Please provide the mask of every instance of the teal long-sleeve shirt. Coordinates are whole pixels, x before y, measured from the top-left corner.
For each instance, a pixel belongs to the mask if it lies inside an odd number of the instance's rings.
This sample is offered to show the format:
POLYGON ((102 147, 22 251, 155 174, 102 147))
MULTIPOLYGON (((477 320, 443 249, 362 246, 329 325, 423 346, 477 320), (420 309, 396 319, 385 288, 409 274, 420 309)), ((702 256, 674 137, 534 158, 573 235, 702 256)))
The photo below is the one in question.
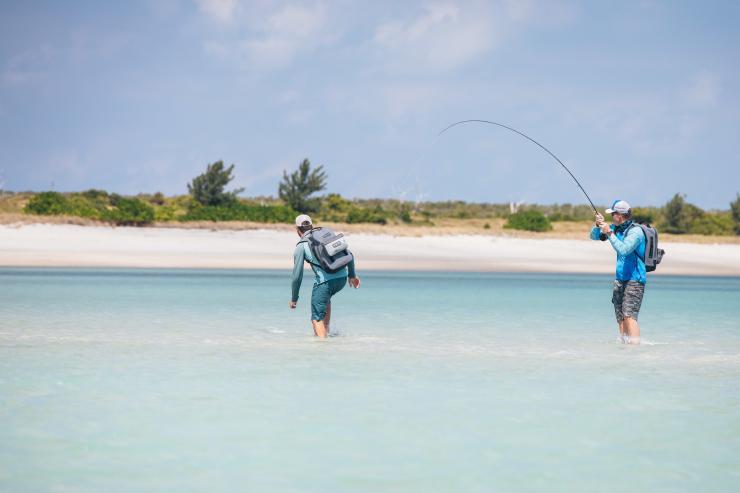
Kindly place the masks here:
MULTIPOLYGON (((647 279, 646 271, 644 262, 645 248, 645 236, 641 228, 637 226, 617 229, 613 225, 611 226, 615 233, 608 236, 608 240, 611 245, 617 254, 616 275, 616 279, 622 281, 628 281, 633 280, 645 284, 647 279)), ((599 240, 601 232, 598 227, 594 227, 591 231, 590 238, 593 240, 599 240)))
POLYGON ((296 247, 294 253, 294 266, 292 274, 292 294, 291 301, 298 302, 300 287, 302 282, 304 270, 304 262, 308 261, 315 275, 314 285, 321 284, 330 280, 344 277, 348 277, 352 278, 356 277, 354 259, 344 268, 335 273, 330 273, 325 271, 317 265, 318 263, 310 249, 307 242, 299 242, 296 247))

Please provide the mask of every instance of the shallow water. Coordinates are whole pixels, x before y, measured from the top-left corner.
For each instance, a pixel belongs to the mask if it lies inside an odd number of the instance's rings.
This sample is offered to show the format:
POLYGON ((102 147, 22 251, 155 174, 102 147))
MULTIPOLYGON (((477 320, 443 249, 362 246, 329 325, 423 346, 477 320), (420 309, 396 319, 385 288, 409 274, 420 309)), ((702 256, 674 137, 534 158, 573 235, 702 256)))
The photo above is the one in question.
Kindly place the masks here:
POLYGON ((24 492, 295 491, 379 492, 387 491, 736 491, 740 474, 740 278, 651 277, 640 319, 646 344, 636 348, 618 344, 611 306, 611 279, 601 276, 569 275, 420 273, 366 273, 361 291, 346 289, 334 298, 335 337, 323 342, 312 337, 308 322, 310 283, 305 282, 298 310, 288 311, 289 272, 165 270, 0 269, 0 491, 24 492))

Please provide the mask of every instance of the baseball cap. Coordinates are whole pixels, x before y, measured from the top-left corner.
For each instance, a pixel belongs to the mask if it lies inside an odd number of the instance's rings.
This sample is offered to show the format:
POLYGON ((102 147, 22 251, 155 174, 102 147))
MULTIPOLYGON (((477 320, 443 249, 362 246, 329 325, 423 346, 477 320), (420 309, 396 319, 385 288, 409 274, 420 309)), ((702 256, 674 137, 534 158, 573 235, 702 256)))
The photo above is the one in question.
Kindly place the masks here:
POLYGON ((312 220, 311 217, 305 214, 301 214, 296 217, 295 221, 295 225, 298 227, 303 226, 308 224, 312 224, 312 220))
POLYGON ((616 213, 625 214, 629 214, 631 208, 630 204, 623 200, 615 200, 611 207, 604 211, 608 214, 616 213))

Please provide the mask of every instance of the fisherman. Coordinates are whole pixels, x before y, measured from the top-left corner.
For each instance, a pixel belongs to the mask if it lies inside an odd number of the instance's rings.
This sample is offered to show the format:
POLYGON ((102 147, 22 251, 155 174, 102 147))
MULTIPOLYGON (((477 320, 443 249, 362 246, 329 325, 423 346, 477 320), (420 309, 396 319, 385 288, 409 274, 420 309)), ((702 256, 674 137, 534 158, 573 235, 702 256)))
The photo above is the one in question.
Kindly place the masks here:
POLYGON ((612 216, 612 224, 607 224, 600 213, 595 212, 595 224, 589 237, 593 240, 609 241, 617 255, 616 272, 612 299, 619 328, 621 342, 632 344, 640 344, 640 329, 638 323, 638 316, 642 302, 647 278, 644 260, 646 239, 642 228, 633 224, 631 207, 626 201, 617 200, 605 212, 612 216))
POLYGON ((320 263, 312 251, 307 237, 314 229, 312 220, 308 215, 302 214, 296 217, 295 224, 297 233, 301 240, 296 246, 294 253, 294 266, 292 276, 292 296, 289 306, 292 310, 296 308, 303 276, 304 262, 309 263, 315 275, 311 303, 311 319, 315 335, 321 338, 326 338, 330 331, 331 307, 331 297, 344 288, 347 282, 355 289, 360 288, 360 278, 356 276, 355 270, 354 259, 336 272, 328 272, 322 268, 320 263))

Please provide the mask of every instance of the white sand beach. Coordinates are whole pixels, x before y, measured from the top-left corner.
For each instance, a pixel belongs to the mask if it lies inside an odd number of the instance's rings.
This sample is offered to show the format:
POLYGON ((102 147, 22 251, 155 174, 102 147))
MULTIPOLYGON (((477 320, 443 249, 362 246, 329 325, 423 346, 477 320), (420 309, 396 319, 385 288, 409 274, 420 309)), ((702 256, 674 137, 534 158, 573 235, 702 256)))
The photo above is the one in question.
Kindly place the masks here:
MULTIPOLYGON (((211 268, 288 269, 292 266, 292 253, 297 237, 290 231, 260 229, 239 231, 192 229, 115 227, 37 224, 0 225, 0 266, 71 267, 211 268)), ((588 240, 524 238, 486 235, 462 235, 413 237, 371 234, 351 234, 350 239, 360 270, 433 270, 586 273, 610 273, 614 266, 614 254, 609 245, 588 240)), ((661 274, 684 275, 713 275, 740 276, 740 244, 722 244, 662 243, 668 254, 658 270, 661 274)))

